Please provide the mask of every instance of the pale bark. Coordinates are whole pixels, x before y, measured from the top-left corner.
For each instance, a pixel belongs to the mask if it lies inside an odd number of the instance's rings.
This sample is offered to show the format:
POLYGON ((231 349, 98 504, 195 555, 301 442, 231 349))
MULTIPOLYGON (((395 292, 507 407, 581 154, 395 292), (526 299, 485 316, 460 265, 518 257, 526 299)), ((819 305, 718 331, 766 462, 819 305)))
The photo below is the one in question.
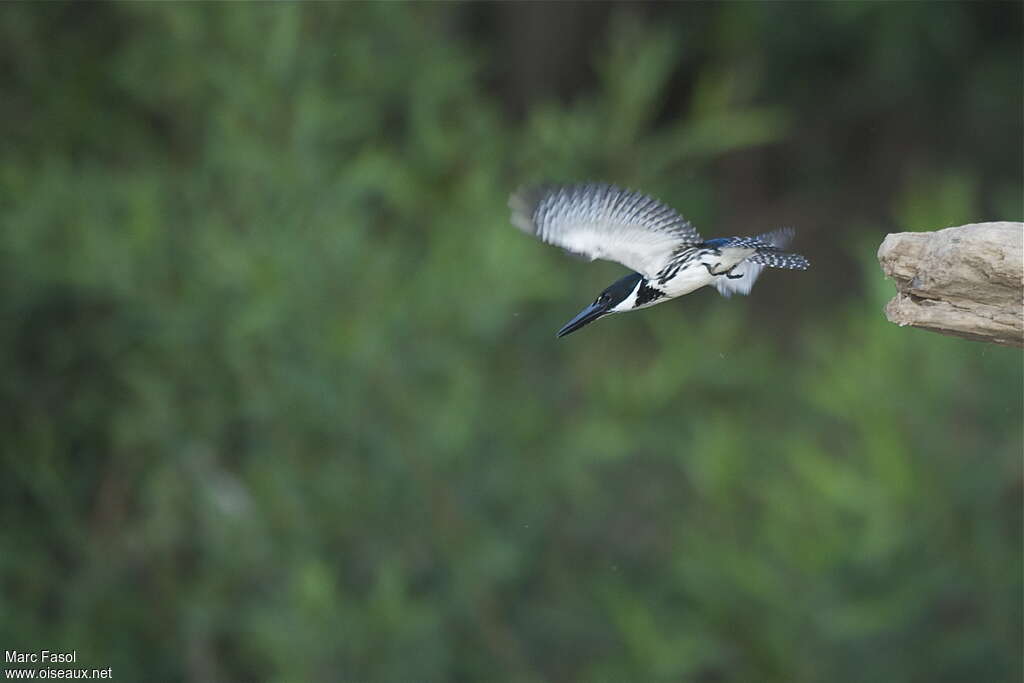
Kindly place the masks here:
POLYGON ((886 318, 901 326, 910 326, 974 340, 1012 346, 1024 346, 1024 222, 993 222, 972 224, 924 233, 905 232, 888 235, 879 249, 878 258, 885 274, 896 282, 897 294, 885 307, 886 318))

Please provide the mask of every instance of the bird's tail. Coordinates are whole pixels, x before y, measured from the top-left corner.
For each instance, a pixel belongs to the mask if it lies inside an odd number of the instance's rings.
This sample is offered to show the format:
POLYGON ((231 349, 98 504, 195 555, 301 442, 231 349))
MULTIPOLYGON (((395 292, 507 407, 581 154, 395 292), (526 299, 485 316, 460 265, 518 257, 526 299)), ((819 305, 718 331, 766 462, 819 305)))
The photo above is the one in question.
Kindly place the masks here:
POLYGON ((733 268, 729 276, 723 275, 717 278, 714 283, 715 287, 723 296, 728 297, 734 294, 748 294, 764 267, 771 267, 787 269, 806 270, 810 265, 808 260, 802 255, 783 251, 783 249, 792 239, 794 232, 792 228, 784 228, 752 237, 736 238, 728 245, 756 249, 755 253, 733 268))
POLYGON ((759 242, 756 246, 757 251, 747 260, 766 266, 787 269, 806 270, 810 265, 808 260, 802 255, 783 251, 783 249, 792 239, 795 231, 791 228, 783 228, 759 235, 753 239, 759 242))

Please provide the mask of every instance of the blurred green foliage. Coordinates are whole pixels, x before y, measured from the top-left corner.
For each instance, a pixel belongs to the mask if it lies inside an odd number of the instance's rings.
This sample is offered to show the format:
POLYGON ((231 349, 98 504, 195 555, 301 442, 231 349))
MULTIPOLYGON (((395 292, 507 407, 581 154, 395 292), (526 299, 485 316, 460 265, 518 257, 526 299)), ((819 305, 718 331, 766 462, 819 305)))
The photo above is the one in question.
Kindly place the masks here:
POLYGON ((0 158, 0 423, 4 432, 0 486, 0 641, 7 650, 77 649, 81 666, 112 667, 117 680, 1020 681, 1022 593, 1021 353, 889 326, 880 310, 891 291, 873 257, 886 230, 935 228, 1019 212, 1020 42, 996 30, 1020 6, 943 4, 677 5, 656 16, 615 5, 587 59, 594 71, 573 98, 531 100, 523 118, 510 114, 498 87, 503 53, 467 27, 470 5, 357 3, 286 5, 6 5, 0 9, 0 74, 6 135, 0 158), (601 323, 558 343, 552 332, 622 270, 614 264, 576 264, 508 226, 505 197, 520 180, 603 178, 642 188, 682 208, 709 236, 767 229, 746 224, 750 164, 787 206, 816 206, 788 215, 817 267, 807 273, 769 272, 748 299, 721 300, 712 291, 601 323), (943 106, 911 136, 908 119, 943 106), (904 141, 898 156, 876 140, 904 141), (865 197, 880 175, 887 191, 865 197))

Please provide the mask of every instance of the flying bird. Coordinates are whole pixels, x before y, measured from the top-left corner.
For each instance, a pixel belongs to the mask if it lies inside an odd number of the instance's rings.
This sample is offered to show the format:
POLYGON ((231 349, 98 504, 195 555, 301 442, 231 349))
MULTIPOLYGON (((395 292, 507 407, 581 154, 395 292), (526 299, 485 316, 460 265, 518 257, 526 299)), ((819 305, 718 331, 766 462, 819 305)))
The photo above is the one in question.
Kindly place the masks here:
POLYGON ((634 271, 606 288, 598 297, 558 331, 557 336, 563 337, 606 315, 645 308, 689 293, 706 285, 712 285, 724 296, 748 294, 764 266, 805 271, 810 265, 804 256, 783 251, 793 235, 793 229, 785 228, 755 236, 703 239, 691 223, 670 207, 647 195, 605 183, 582 183, 571 185, 541 185, 522 188, 510 197, 511 222, 523 232, 586 258, 616 261, 634 271))

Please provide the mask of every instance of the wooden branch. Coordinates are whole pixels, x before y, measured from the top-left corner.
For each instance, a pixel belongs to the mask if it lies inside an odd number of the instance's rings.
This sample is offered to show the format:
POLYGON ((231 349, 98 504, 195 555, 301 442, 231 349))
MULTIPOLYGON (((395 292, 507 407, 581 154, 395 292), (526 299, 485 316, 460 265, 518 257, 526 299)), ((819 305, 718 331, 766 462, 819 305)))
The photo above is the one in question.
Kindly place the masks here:
POLYGON ((1024 346, 1024 223, 1008 222, 972 224, 924 233, 905 232, 887 235, 878 252, 878 259, 886 276, 896 281, 897 295, 885 307, 887 319, 901 326, 910 326, 969 339, 1011 346, 1024 346))

